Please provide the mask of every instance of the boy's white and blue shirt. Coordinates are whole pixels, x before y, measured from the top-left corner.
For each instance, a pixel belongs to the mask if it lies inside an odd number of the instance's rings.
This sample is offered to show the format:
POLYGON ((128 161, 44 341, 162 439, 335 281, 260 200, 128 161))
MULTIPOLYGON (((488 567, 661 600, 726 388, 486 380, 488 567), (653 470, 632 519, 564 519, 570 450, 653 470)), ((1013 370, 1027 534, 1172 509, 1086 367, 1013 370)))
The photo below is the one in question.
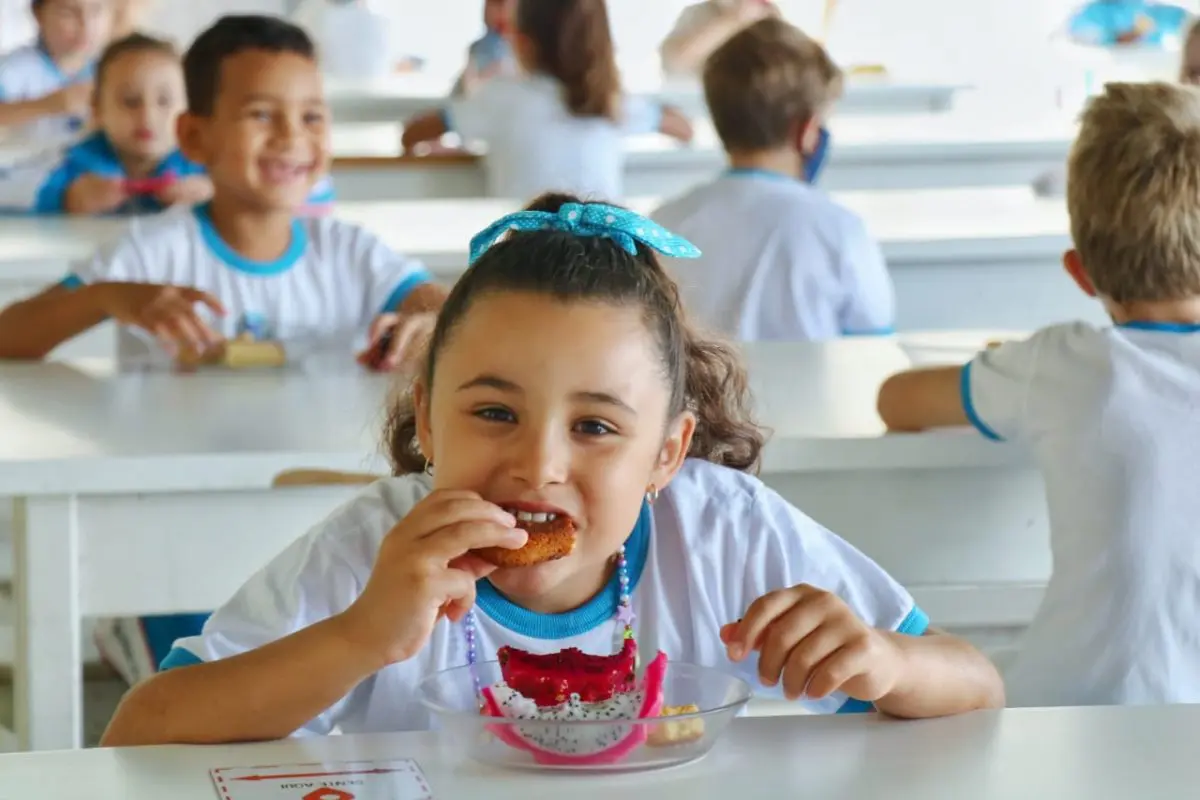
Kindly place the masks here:
POLYGON ((1132 321, 1112 328, 1073 323, 1044 328, 1025 341, 1008 343, 980 353, 961 371, 962 404, 972 424, 988 439, 1012 441, 1030 449, 1045 481, 1054 568, 1042 603, 1022 642, 1017 659, 1005 675, 1009 704, 1018 706, 1200 703, 1200 638, 1195 630, 1200 594, 1200 492, 1196 492, 1195 467, 1200 447, 1200 325, 1132 321))
MULTIPOLYGON (((664 651, 674 660, 712 666, 740 674, 765 695, 782 697, 781 687, 765 688, 758 683, 756 656, 738 664, 729 661, 718 634, 721 626, 741 618, 751 603, 767 592, 806 583, 838 594, 868 625, 915 636, 924 634, 930 622, 908 593, 869 558, 806 516, 752 476, 703 461, 689 460, 653 505, 643 504, 625 545, 640 647, 645 652, 664 651)), ((206 624, 200 635, 179 640, 161 667, 168 669, 230 657, 262 646, 346 610, 364 590, 384 535, 432 490, 424 474, 382 479, 334 512, 259 571, 206 624)), ((429 674, 468 663, 463 626, 442 619, 424 648, 409 661, 389 666, 361 684, 295 733, 324 735, 336 728, 346 733, 429 729, 430 714, 415 697, 415 685, 429 674)), ((618 623, 614 619, 618 588, 615 575, 609 585, 584 606, 565 614, 542 615, 509 602, 485 580, 477 586, 476 645, 486 658, 504 644, 541 653, 574 646, 596 654, 611 654, 618 623)), ((821 700, 798 700, 817 714, 870 711, 870 705, 836 694, 821 700)))
MULTIPOLYGON (((65 74, 49 54, 41 43, 37 42, 14 50, 0 57, 0 104, 40 99, 77 82, 91 80, 94 76, 95 66, 93 62, 74 75, 65 74)), ((81 133, 86 121, 68 114, 47 118, 31 123, 22 130, 24 137, 40 141, 51 140, 63 141, 81 133)))
POLYGON ((854 335, 886 335, 895 331, 895 290, 880 247, 857 214, 833 201, 825 192, 797 178, 760 170, 733 169, 658 208, 651 216, 658 223, 693 242, 703 253, 700 259, 671 266, 689 311, 705 326, 742 341, 777 340, 821 340, 854 335))
MULTIPOLYGON (((102 282, 138 282, 193 287, 214 295, 228 312, 221 318, 202 306, 197 311, 214 330, 226 338, 235 338, 250 322, 260 335, 274 340, 344 345, 349 349, 363 343, 369 323, 381 313, 397 309, 415 288, 434 280, 421 263, 396 253, 377 237, 361 227, 329 217, 298 218, 293 221, 291 244, 277 260, 266 262, 247 260, 223 241, 212 224, 207 204, 191 208, 177 208, 158 215, 132 218, 128 231, 61 282, 68 288, 102 282)), ((140 329, 121 329, 118 340, 118 358, 125 365, 159 365, 168 361, 155 341, 140 329)))

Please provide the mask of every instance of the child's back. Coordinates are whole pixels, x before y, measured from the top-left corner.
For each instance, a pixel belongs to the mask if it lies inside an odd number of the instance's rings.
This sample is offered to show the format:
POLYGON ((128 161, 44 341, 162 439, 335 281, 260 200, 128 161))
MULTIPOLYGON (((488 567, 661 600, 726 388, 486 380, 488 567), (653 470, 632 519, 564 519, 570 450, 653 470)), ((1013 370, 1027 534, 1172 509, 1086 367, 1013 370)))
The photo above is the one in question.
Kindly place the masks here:
POLYGON ((683 140, 691 137, 691 125, 677 111, 649 101, 622 97, 604 0, 526 0, 518 5, 512 37, 516 57, 525 75, 496 77, 464 96, 454 97, 442 112, 411 119, 405 128, 404 143, 406 149, 453 131, 467 144, 485 142, 488 195, 524 199, 549 190, 564 191, 589 197, 613 200, 623 195, 624 136, 659 131, 683 140))
POLYGON ((1119 703, 1200 702, 1200 640, 1195 623, 1200 609, 1200 497, 1191 474, 1200 443, 1200 325, 1133 324, 1103 330, 1077 323, 1050 328, 1019 345, 1009 345, 978 357, 969 372, 969 395, 978 423, 993 434, 1030 443, 1045 479, 1052 530, 1053 574, 1043 604, 1025 639, 1020 657, 1008 677, 1010 702, 1020 705, 1074 705, 1119 703))
POLYGON ((881 253, 857 215, 833 202, 826 194, 799 181, 769 173, 733 171, 661 207, 653 216, 662 225, 683 232, 704 254, 675 273, 689 311, 709 327, 742 340, 812 340, 891 330, 894 303, 892 287, 881 253))
POLYGON ((1200 178, 1200 91, 1163 84, 1111 84, 1087 109, 1070 159, 1067 195, 1075 249, 1065 254, 1064 267, 1084 292, 1101 300, 1116 326, 1099 329, 1080 323, 1050 327, 1024 342, 1006 344, 982 353, 964 368, 914 371, 890 378, 879 394, 880 413, 891 428, 904 430, 971 422, 985 436, 1029 445, 1045 478, 1054 568, 1045 597, 1008 677, 1010 701, 1016 705, 1144 704, 1200 701, 1200 541, 1196 528, 1200 506, 1191 467, 1200 446, 1200 178))
POLYGON ((713 120, 733 167, 722 176, 659 208, 654 219, 693 241, 704 254, 698 261, 687 263, 677 276, 690 310, 710 327, 744 340, 826 339, 841 335, 889 332, 893 328, 894 290, 880 250, 859 218, 801 179, 823 159, 821 118, 839 89, 840 74, 819 45, 788 24, 774 19, 760 22, 733 37, 708 60, 704 85, 713 120))

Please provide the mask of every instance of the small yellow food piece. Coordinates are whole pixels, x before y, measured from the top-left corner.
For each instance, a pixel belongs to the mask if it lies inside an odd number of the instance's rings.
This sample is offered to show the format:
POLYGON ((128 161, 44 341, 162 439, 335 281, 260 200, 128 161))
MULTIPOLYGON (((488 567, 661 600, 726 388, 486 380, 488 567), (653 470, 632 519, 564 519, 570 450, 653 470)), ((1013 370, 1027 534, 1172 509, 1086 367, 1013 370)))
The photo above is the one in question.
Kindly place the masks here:
MULTIPOLYGON (((699 718, 695 718, 676 722, 660 722, 654 726, 647 740, 648 745, 654 747, 663 747, 681 744, 697 740, 703 737, 705 729, 704 720, 699 718)), ((660 718, 665 718, 682 715, 699 713, 700 709, 696 704, 682 706, 664 707, 660 713, 660 718)))

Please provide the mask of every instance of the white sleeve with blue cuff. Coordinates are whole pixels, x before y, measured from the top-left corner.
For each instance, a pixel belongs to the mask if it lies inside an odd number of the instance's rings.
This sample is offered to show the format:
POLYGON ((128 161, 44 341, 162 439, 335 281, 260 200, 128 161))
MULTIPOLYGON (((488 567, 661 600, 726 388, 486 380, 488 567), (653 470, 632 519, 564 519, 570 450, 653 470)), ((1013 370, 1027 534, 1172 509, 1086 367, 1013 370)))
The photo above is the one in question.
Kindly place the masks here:
POLYGON ((1042 331, 1025 341, 1010 342, 981 352, 962 369, 960 380, 961 403, 969 422, 984 436, 994 442, 1020 438, 1025 424, 1030 389, 1037 370, 1043 339, 1046 333, 1042 331))
POLYGON ((433 277, 420 262, 397 253, 373 234, 361 228, 353 227, 350 232, 353 239, 351 246, 352 261, 361 281, 370 319, 380 314, 394 312, 418 286, 433 282, 433 277))

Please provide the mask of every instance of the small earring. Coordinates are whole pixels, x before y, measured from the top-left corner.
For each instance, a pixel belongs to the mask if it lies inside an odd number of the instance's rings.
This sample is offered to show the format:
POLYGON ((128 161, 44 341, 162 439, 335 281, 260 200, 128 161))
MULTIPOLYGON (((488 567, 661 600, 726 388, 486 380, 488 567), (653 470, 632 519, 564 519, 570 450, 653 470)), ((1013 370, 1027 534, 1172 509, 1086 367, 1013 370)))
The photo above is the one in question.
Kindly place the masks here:
POLYGON ((425 474, 432 477, 434 473, 434 465, 430 460, 426 459, 424 470, 423 470, 425 474))
POLYGON ((655 503, 659 496, 659 489, 653 484, 651 484, 646 493, 647 500, 651 505, 655 503))

